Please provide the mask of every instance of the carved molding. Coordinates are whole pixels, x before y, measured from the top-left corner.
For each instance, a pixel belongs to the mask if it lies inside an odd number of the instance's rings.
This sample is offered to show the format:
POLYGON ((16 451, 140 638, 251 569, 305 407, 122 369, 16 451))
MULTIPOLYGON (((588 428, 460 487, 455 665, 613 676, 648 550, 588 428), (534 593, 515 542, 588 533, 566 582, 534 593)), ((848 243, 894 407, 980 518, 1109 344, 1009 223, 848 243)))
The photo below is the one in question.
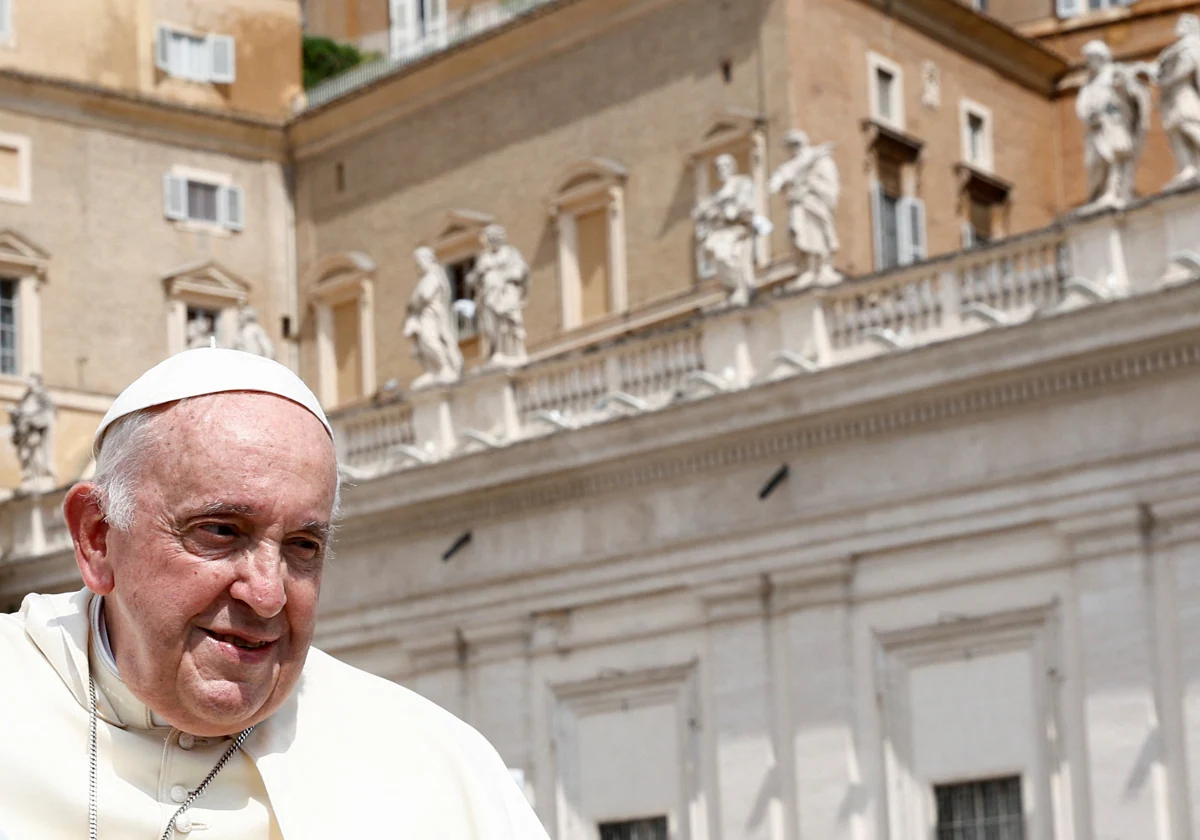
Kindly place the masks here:
MULTIPOLYGON (((424 530, 447 529, 463 523, 510 516, 527 509, 565 504, 600 494, 612 493, 716 470, 897 433, 935 424, 1038 403, 1113 386, 1200 365, 1200 338, 1099 359, 1082 360, 1068 366, 942 394, 920 395, 880 408, 868 407, 832 418, 817 417, 801 420, 786 430, 743 435, 740 439, 716 441, 683 454, 641 459, 615 467, 590 469, 586 474, 536 481, 535 486, 488 490, 469 505, 421 505, 401 511, 388 507, 387 527, 424 530)), ((365 539, 378 539, 378 532, 359 529, 365 539)))

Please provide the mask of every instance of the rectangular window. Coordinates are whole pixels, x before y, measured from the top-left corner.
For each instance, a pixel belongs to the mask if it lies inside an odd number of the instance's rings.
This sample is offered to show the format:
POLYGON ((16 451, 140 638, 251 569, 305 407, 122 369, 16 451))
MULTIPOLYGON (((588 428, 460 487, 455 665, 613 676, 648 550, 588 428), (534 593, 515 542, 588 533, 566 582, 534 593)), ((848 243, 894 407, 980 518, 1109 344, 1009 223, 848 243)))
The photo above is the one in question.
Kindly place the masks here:
POLYGON ((936 840, 1024 840, 1025 828, 1021 794, 1021 781, 1019 775, 1003 778, 934 786, 937 819, 935 833, 936 840))
POLYGON ((17 305, 18 281, 11 279, 0 279, 0 374, 11 375, 18 375, 18 338, 17 305))
POLYGON ((890 159, 880 155, 877 162, 877 180, 872 187, 872 222, 874 230, 875 252, 875 268, 880 271, 892 268, 901 263, 900 254, 900 207, 902 196, 902 166, 890 159))
POLYGON ((476 337, 478 330, 473 298, 467 287, 467 278, 475 266, 476 258, 472 256, 449 264, 444 267, 451 287, 454 315, 459 342, 476 337), (460 301, 469 302, 470 306, 459 305, 460 301))
POLYGON ((164 177, 164 215, 170 220, 199 222, 238 231, 244 228, 244 197, 242 188, 230 185, 169 172, 164 177))
POLYGON ((235 42, 231 36, 210 34, 204 35, 182 31, 160 24, 157 28, 155 51, 156 65, 162 72, 174 77, 199 82, 207 82, 227 84, 235 81, 235 42))
POLYGON ((0 131, 0 201, 19 203, 28 203, 31 199, 31 142, 28 137, 0 131))
POLYGON ((994 230, 994 219, 995 205, 969 197, 968 218, 966 225, 967 235, 964 236, 964 247, 972 247, 988 244, 995 237, 994 230))
POLYGON ((666 817, 661 816, 651 818, 614 822, 599 823, 599 834, 600 840, 668 840, 668 827, 666 817))
POLYGON ((994 167, 993 153, 992 116, 990 109, 976 102, 964 99, 960 101, 960 126, 962 159, 976 169, 989 173, 994 167))
POLYGON ((882 68, 876 68, 876 76, 878 115, 883 120, 891 121, 895 118, 893 104, 895 85, 895 77, 893 73, 882 68))

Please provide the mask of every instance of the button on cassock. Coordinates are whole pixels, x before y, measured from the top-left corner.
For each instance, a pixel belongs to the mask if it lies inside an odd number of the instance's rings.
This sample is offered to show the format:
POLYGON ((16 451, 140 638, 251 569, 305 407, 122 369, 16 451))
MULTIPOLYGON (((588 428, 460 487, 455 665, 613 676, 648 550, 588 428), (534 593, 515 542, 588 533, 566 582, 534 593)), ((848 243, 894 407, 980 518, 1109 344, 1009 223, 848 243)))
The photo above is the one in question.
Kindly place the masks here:
POLYGON ((171 788, 170 795, 173 801, 181 804, 187 799, 189 792, 187 788, 181 785, 176 785, 171 788))
POLYGON ((179 737, 178 743, 181 749, 190 750, 195 746, 195 737, 188 733, 181 733, 179 737))
POLYGON ((185 834, 192 830, 192 821, 189 815, 186 813, 181 815, 176 819, 175 828, 177 832, 185 834))

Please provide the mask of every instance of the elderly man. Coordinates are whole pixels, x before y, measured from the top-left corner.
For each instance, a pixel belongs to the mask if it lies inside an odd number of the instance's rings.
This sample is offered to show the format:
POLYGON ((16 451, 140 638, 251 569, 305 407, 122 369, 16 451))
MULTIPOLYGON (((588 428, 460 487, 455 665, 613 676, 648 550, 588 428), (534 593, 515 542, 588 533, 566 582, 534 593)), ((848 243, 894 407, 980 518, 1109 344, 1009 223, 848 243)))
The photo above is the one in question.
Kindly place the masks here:
POLYGON ((497 754, 474 730, 402 687, 353 669, 310 647, 323 569, 338 501, 338 475, 330 427, 311 391, 285 367, 265 358, 233 350, 199 349, 178 354, 150 370, 118 397, 96 433, 96 476, 71 488, 63 507, 86 588, 70 596, 28 595, 17 615, 0 615, 0 833, 10 840, 201 837, 312 840, 348 837, 544 840, 546 835, 497 754))

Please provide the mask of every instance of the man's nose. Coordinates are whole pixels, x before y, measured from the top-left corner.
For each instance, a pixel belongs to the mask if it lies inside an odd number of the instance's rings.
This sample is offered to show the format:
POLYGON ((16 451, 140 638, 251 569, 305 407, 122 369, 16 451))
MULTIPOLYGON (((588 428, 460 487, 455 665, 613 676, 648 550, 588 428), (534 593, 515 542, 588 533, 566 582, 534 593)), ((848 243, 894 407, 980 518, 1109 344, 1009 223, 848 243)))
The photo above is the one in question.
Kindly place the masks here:
POLYGON ((260 617, 271 618, 278 614, 286 605, 286 595, 284 582, 285 568, 279 546, 270 541, 264 540, 256 544, 251 552, 247 554, 238 578, 230 589, 232 596, 248 604, 260 617))

